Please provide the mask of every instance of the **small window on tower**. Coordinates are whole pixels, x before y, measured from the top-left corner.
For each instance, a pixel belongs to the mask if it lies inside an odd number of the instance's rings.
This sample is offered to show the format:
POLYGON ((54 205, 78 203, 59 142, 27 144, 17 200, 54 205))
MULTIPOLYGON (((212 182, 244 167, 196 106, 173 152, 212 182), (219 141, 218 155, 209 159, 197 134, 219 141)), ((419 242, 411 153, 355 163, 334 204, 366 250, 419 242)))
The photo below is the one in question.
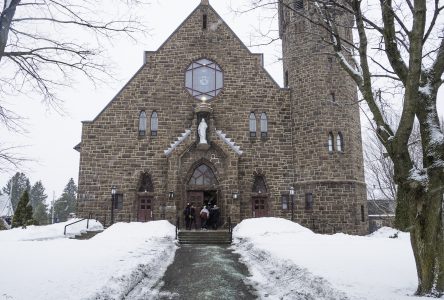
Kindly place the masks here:
POLYGON ((287 87, 288 87, 289 84, 288 71, 285 71, 284 82, 284 86, 287 87))
POLYGON ((328 150, 330 153, 334 151, 334 146, 333 142, 334 140, 333 133, 331 132, 329 132, 328 139, 328 150))
POLYGON ((300 10, 304 9, 304 1, 302 0, 293 0, 293 9, 296 10, 300 10))
POLYGON ((343 136, 341 132, 338 132, 336 142, 337 140, 337 151, 342 152, 344 151, 344 145, 343 136))
POLYGON ((335 94, 336 93, 332 92, 330 94, 330 99, 332 102, 336 102, 335 94))
POLYGON ((251 112, 249 116, 249 127, 250 137, 256 137, 256 130, 257 132, 256 125, 256 117, 254 113, 255 112, 251 112))
POLYGON ((157 112, 154 111, 151 116, 151 136, 157 136, 158 128, 158 119, 157 112))
POLYGON ((202 25, 202 29, 205 30, 207 29, 207 14, 204 14, 203 17, 202 21, 203 21, 202 25))
POLYGON ((365 212, 364 205, 361 205, 361 222, 365 222, 365 212))
POLYGON ((261 136, 262 138, 266 138, 268 133, 268 123, 267 116, 265 112, 264 111, 261 115, 260 122, 261 136))

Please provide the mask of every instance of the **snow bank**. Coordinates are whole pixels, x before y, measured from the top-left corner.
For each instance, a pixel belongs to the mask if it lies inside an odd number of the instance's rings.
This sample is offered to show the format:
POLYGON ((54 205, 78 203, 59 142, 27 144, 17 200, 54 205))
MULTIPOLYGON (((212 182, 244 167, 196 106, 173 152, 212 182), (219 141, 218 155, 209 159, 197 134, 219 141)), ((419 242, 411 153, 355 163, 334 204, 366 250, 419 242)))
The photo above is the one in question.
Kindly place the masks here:
MULTIPOLYGON (((152 285, 162 276, 167 267, 173 260, 176 247, 174 242, 175 228, 165 220, 145 223, 118 223, 89 240, 72 240, 64 238, 45 240, 27 240, 26 235, 18 231, 17 235, 24 235, 14 239, 9 235, 15 231, 0 232, 0 243, 1 247, 0 266, 2 273, 0 277, 0 295, 8 299, 40 299, 44 300, 59 299, 121 299, 130 292, 133 287, 143 280, 152 285)), ((53 236, 54 228, 50 226, 40 226, 40 236, 53 236)), ((35 229, 28 227, 30 231, 35 229)))
POLYGON ((327 235, 316 234, 305 228, 289 221, 275 218, 257 218, 243 221, 234 228, 234 249, 241 255, 243 260, 249 268, 252 275, 251 279, 262 297, 267 297, 271 299, 343 299, 395 300, 408 299, 419 299, 412 296, 415 291, 417 284, 415 265, 408 234, 399 232, 398 238, 388 238, 398 231, 387 228, 383 228, 373 235, 364 237, 343 234, 327 235))
MULTIPOLYGON (((72 223, 81 219, 72 219, 66 222, 58 223, 45 226, 27 226, 25 229, 21 228, 16 228, 0 233, 0 243, 7 241, 21 241, 44 240, 63 238, 65 238, 64 233, 64 229, 65 225, 72 223)), ((99 231, 104 229, 101 223, 95 220, 89 220, 89 229, 86 228, 87 222, 86 220, 80 222, 67 227, 67 237, 73 236, 88 231, 99 231)))

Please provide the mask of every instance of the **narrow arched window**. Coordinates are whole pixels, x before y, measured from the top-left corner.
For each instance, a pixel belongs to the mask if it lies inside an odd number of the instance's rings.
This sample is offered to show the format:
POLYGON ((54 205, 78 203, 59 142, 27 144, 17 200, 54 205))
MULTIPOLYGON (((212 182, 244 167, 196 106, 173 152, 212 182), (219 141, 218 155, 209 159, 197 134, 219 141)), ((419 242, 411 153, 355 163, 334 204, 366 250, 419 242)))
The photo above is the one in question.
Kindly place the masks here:
POLYGON ((344 151, 344 145, 343 136, 341 132, 338 132, 336 141, 337 143, 337 151, 342 152, 344 151))
POLYGON ((328 150, 329 152, 333 152, 334 150, 334 138, 332 132, 329 132, 328 139, 328 150))
POLYGON ((249 116, 249 125, 250 137, 256 137, 256 131, 257 133, 256 124, 256 117, 254 113, 255 112, 251 112, 249 116))
POLYGON ((268 129, 268 125, 267 116, 265 112, 264 112, 261 114, 260 121, 261 137, 267 137, 268 129))
POLYGON ((293 9, 295 10, 299 10, 304 9, 304 1, 302 0, 293 0, 293 9))
POLYGON ((158 126, 158 119, 157 112, 154 111, 151 115, 151 136, 157 136, 158 126))
POLYGON ((141 111, 139 117, 139 136, 144 136, 146 135, 147 117, 145 111, 141 111))

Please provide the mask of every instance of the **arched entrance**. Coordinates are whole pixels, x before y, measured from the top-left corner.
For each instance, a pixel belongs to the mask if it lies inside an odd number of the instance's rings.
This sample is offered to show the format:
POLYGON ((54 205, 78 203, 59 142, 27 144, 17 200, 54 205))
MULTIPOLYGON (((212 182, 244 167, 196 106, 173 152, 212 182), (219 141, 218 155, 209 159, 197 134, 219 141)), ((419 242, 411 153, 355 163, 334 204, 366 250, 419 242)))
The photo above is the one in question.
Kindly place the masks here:
POLYGON ((267 188, 265 182, 265 178, 260 175, 256 175, 254 181, 252 191, 252 213, 253 217, 264 217, 268 216, 268 199, 267 188))
POLYGON ((149 173, 145 172, 141 174, 139 184, 137 200, 137 221, 144 222, 152 220, 153 216, 153 211, 154 193, 154 189, 151 177, 149 173))
MULTIPOLYGON (((194 204, 196 211, 196 226, 200 228, 200 221, 198 217, 201 209, 204 206, 211 208, 215 206, 220 207, 218 196, 219 196, 218 183, 214 170, 206 162, 202 162, 195 167, 192 173, 187 182, 187 193, 186 202, 194 204)), ((186 206, 186 203, 183 203, 184 207, 186 206)))

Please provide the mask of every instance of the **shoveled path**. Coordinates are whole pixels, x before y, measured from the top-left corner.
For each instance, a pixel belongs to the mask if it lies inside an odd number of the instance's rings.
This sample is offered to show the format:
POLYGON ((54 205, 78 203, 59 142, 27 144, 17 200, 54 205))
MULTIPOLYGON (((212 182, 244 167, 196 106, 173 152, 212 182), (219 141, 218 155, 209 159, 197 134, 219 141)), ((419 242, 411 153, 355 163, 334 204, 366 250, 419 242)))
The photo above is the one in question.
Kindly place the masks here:
POLYGON ((244 280, 249 274, 246 266, 239 261, 239 256, 231 251, 227 246, 211 245, 182 245, 176 252, 174 261, 168 268, 162 280, 163 284, 157 299, 237 299, 249 300, 258 298, 254 294, 254 289, 250 286, 246 284, 244 280))

